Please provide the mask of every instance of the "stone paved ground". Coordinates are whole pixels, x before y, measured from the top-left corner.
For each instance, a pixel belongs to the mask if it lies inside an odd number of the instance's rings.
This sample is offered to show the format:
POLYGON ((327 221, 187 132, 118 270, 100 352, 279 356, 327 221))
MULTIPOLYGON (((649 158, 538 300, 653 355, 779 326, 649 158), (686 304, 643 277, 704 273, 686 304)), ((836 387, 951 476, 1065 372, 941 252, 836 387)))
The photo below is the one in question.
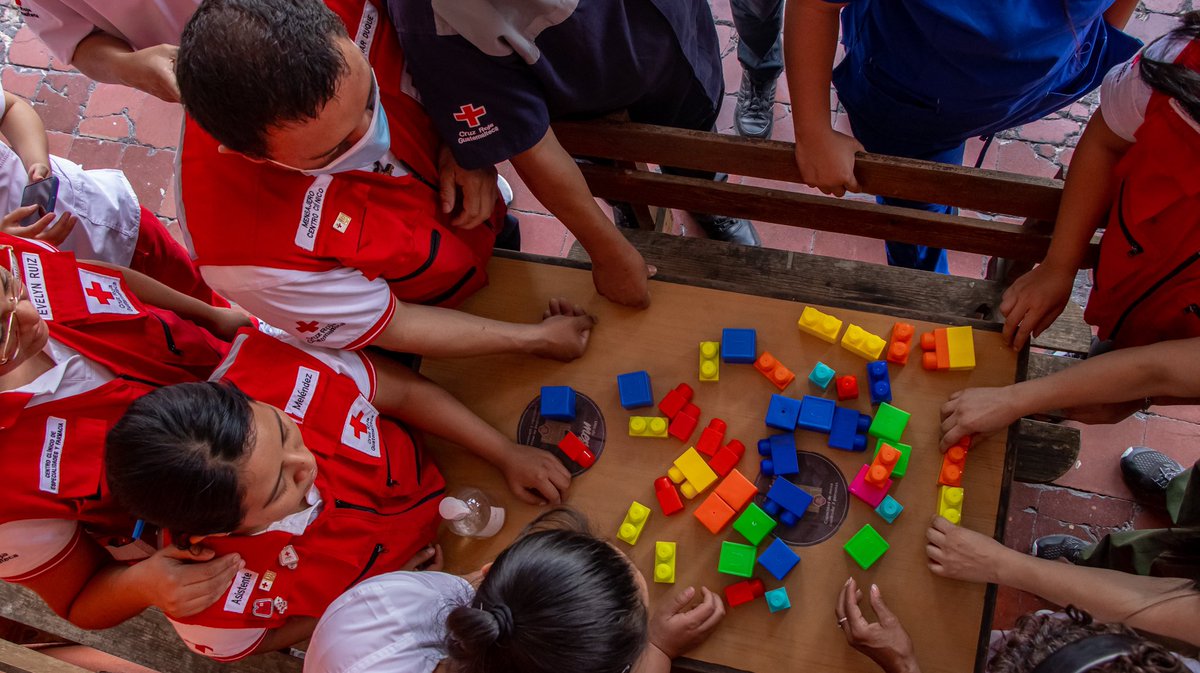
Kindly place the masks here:
MULTIPOLYGON (((176 214, 173 169, 181 109, 131 89, 96 83, 51 58, 39 41, 23 28, 11 2, 0 2, 0 53, 5 56, 2 77, 4 89, 30 101, 46 123, 52 152, 93 168, 119 167, 127 174, 143 204, 172 225, 176 214)), ((1082 456, 1075 469, 1053 486, 1014 484, 1010 500, 1006 544, 1024 550, 1035 536, 1063 531, 1094 539, 1108 531, 1164 525, 1162 518, 1134 503, 1120 479, 1115 460, 1129 444, 1148 444, 1190 464, 1200 457, 1200 411, 1197 407, 1152 408, 1116 425, 1084 427, 1082 456)), ((1048 178, 1069 165, 1077 140, 1097 101, 1095 93, 1057 114, 998 136, 982 166, 1048 178)), ((840 234, 761 223, 759 228, 768 247, 883 263, 881 242, 840 234)), ((517 190, 513 208, 521 218, 525 250, 542 254, 565 256, 574 238, 535 200, 505 165, 503 171, 517 190)), ((732 133, 732 108, 741 73, 736 58, 736 41, 727 0, 712 0, 723 56, 727 97, 718 125, 721 132, 732 133)), ((1200 6, 1200 0, 1144 0, 1126 30, 1147 41, 1171 29, 1174 15, 1200 6)), ((1040 602, 1030 596, 1005 590, 997 606, 997 625, 1005 625, 1040 602)), ((785 82, 781 81, 775 108, 775 139, 792 140, 790 97, 785 82)), ((951 253, 952 273, 982 278, 985 260, 979 255, 951 253)), ((830 114, 839 129, 848 129, 847 117, 831 91, 830 114)), ((698 235, 680 212, 676 214, 681 234, 698 235)), ((981 145, 977 140, 968 145, 967 160, 973 163, 981 145)), ((750 178, 748 184, 768 183, 750 178)))

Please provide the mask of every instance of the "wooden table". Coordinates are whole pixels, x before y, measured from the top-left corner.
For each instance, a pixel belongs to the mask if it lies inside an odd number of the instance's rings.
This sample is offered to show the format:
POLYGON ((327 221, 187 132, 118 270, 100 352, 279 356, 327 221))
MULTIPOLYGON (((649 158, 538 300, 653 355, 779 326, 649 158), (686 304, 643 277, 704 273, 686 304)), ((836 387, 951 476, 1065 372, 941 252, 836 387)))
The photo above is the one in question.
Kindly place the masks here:
MULTIPOLYGON (((697 383, 697 343, 703 340, 719 340, 723 326, 757 328, 760 352, 767 349, 799 375, 786 392, 795 397, 815 392, 804 378, 817 360, 865 379, 865 359, 797 331, 796 322, 802 303, 667 282, 652 283, 653 309, 639 312, 615 306, 594 295, 589 272, 565 266, 496 259, 489 270, 493 282, 463 307, 473 313, 508 320, 533 320, 552 295, 578 300, 600 318, 586 357, 569 364, 507 356, 424 362, 421 371, 446 387, 489 422, 513 436, 519 419, 544 385, 570 385, 595 403, 604 419, 583 429, 603 451, 595 466, 573 482, 568 503, 588 514, 597 532, 612 539, 632 499, 654 509, 640 542, 633 548, 617 543, 649 577, 655 539, 678 542, 678 584, 650 586, 652 602, 691 583, 717 590, 739 579, 715 572, 721 540, 743 540, 730 529, 714 537, 691 516, 698 501, 691 501, 683 515, 663 517, 653 494, 652 483, 687 446, 674 439, 630 439, 625 431, 629 413, 619 406, 615 374, 645 368, 652 376, 656 400, 682 380, 694 386, 703 427, 715 414, 729 423, 729 436, 741 439, 750 449, 738 468, 752 479, 758 475, 756 441, 774 432, 762 424, 772 385, 749 365, 722 364, 720 383, 697 383)), ((824 484, 825 507, 806 516, 829 520, 832 537, 812 546, 796 547, 803 561, 781 584, 757 568, 768 587, 787 586, 793 609, 771 616, 762 600, 733 610, 714 637, 691 655, 698 661, 753 671, 777 670, 874 671, 873 663, 847 646, 834 622, 833 605, 838 590, 849 575, 866 585, 876 582, 913 637, 924 668, 930 671, 963 671, 972 668, 989 629, 992 594, 990 588, 935 578, 926 568, 924 531, 936 508, 936 476, 940 466, 938 409, 951 392, 967 386, 1006 384, 1017 378, 1018 356, 1002 346, 994 331, 976 330, 977 369, 969 372, 933 373, 920 369, 918 353, 906 368, 891 367, 896 405, 914 414, 902 441, 915 446, 908 474, 891 492, 906 508, 894 525, 889 525, 862 502, 847 496, 836 478, 824 484), (842 550, 842 544, 866 522, 886 536, 892 548, 872 570, 860 571, 842 550), (847 512, 839 526, 837 511, 847 512)), ((508 506, 509 522, 499 536, 482 542, 443 536, 449 572, 473 571, 500 551, 538 510, 514 500, 497 471, 459 449, 431 440, 449 483, 480 486, 508 506)), ((1012 465, 1003 433, 973 447, 966 475, 965 525, 990 535, 999 533, 1012 465)), ((828 449, 823 435, 798 430, 798 448, 825 457, 849 480, 868 456, 828 449)), ((895 318, 888 315, 838 308, 826 310, 886 337, 895 318)), ((540 428, 550 444, 560 437, 566 425, 550 422, 540 428)), ((917 321, 918 334, 943 323, 917 321)), ((864 412, 873 411, 864 396, 852 405, 864 412)), ((911 321, 914 310, 900 309, 911 321)))

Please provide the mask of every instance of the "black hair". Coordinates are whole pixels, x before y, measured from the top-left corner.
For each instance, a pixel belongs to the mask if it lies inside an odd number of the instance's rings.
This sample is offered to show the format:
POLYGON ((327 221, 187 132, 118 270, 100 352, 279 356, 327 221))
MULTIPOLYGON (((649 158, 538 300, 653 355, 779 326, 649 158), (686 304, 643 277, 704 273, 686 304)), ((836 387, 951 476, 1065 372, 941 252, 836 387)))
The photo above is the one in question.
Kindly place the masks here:
POLYGON ((1052 613, 1023 615, 987 666, 988 673, 1028 673, 1053 653, 1066 646, 1094 635, 1115 634, 1131 636, 1140 639, 1130 653, 1090 669, 1089 673, 1188 673, 1182 661, 1161 645, 1140 637, 1130 628, 1121 624, 1104 624, 1095 622, 1090 614, 1069 605, 1065 610, 1066 616, 1052 613))
POLYGON ((250 399, 233 384, 225 382, 194 382, 160 388, 134 401, 107 435, 105 465, 109 488, 126 509, 141 519, 172 531, 178 537, 233 532, 244 520, 243 491, 238 482, 238 467, 254 440, 254 423, 250 399))
POLYGON ((349 68, 335 38, 348 35, 343 21, 319 0, 204 0, 186 25, 181 40, 175 70, 182 101, 189 116, 227 148, 258 158, 266 157, 266 134, 271 128, 315 118, 324 105, 334 97, 339 81, 349 68))
MULTIPOLYGON (((1141 79, 1156 90, 1177 100, 1194 120, 1200 124, 1200 73, 1186 65, 1147 58, 1144 52, 1140 62, 1141 79)), ((1184 39, 1195 40, 1200 38, 1200 10, 1186 12, 1181 16, 1182 24, 1161 39, 1184 39)))
POLYGON ((648 643, 647 613, 633 565, 619 550, 588 532, 586 519, 572 509, 553 509, 532 522, 520 539, 500 554, 479 586, 471 605, 454 608, 446 618, 448 664, 454 673, 495 673, 518 671, 525 673, 557 673, 586 670, 595 673, 620 673, 635 662, 648 643))

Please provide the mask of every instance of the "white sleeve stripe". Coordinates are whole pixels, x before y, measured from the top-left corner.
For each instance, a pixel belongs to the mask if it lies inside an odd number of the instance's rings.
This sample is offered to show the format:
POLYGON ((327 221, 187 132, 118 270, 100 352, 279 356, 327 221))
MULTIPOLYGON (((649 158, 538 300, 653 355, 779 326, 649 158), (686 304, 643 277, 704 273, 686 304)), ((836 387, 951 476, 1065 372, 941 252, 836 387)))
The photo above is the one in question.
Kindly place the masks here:
POLYGON ((366 371, 369 382, 369 393, 368 400, 373 401, 377 391, 377 374, 376 369, 372 361, 361 350, 355 352, 361 359, 364 367, 366 371))
POLYGON ((387 308, 376 323, 368 331, 345 347, 348 350, 355 350, 360 349, 368 345, 380 335, 391 321, 395 314, 397 301, 394 295, 389 294, 389 304, 387 308))
POLYGON ((246 649, 238 654, 226 656, 221 656, 211 655, 210 658, 221 663, 226 663, 239 660, 253 654, 265 638, 269 630, 263 629, 259 637, 246 649))
POLYGON ((26 582, 56 567, 74 551, 78 546, 82 539, 83 532, 81 526, 77 526, 74 534, 71 539, 64 548, 51 558, 34 569, 19 575, 10 577, 3 577, 2 580, 12 583, 21 583, 26 582))

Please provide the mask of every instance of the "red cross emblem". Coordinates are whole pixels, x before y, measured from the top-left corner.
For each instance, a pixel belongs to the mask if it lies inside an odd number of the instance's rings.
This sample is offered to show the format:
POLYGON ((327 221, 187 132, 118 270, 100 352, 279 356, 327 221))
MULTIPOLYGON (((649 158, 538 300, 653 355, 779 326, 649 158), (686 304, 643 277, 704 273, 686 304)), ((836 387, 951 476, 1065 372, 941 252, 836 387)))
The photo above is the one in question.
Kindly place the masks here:
POLYGON ((105 290, 97 281, 93 281, 89 287, 85 290, 85 294, 91 297, 101 304, 106 305, 114 298, 114 294, 105 290))
POLYGON ((461 122, 465 122, 469 128, 477 128, 480 124, 479 119, 483 116, 487 114, 486 108, 483 106, 476 107, 472 104, 468 104, 460 107, 460 111, 453 115, 454 119, 461 122))
POLYGON ((368 426, 363 422, 364 412, 360 411, 350 419, 349 423, 355 435, 356 439, 361 437, 362 434, 368 430, 368 426))
POLYGON ((297 331, 304 333, 316 332, 319 326, 319 321, 297 321, 297 331))

